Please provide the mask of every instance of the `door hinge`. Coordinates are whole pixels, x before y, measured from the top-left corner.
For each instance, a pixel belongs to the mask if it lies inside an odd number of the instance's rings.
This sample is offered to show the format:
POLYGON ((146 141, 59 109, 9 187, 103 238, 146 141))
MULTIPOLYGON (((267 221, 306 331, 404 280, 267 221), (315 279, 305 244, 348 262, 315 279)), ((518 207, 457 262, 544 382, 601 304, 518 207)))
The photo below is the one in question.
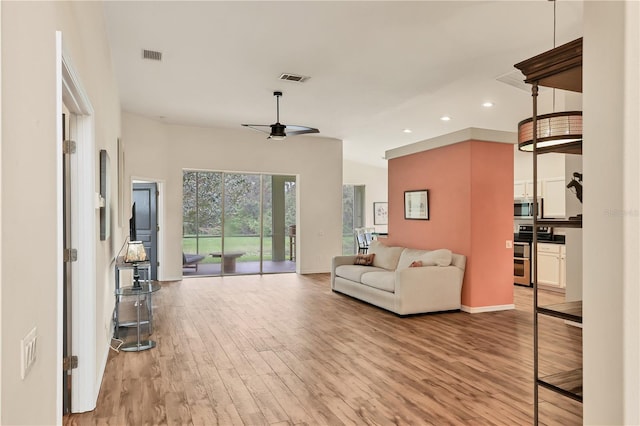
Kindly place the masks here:
POLYGON ((158 263, 157 261, 157 267, 161 266, 160 265, 159 261, 158 263))
POLYGON ((76 153, 76 142, 72 140, 67 140, 63 141, 63 153, 66 154, 72 154, 76 153))
POLYGON ((67 371, 78 368, 78 357, 76 356, 71 356, 69 357, 65 357, 63 360, 63 371, 67 371))
POLYGON ((156 231, 159 232, 160 230, 160 228, 158 224, 156 231))
POLYGON ((77 249, 65 249, 63 255, 63 261, 66 262, 73 262, 77 261, 77 249))

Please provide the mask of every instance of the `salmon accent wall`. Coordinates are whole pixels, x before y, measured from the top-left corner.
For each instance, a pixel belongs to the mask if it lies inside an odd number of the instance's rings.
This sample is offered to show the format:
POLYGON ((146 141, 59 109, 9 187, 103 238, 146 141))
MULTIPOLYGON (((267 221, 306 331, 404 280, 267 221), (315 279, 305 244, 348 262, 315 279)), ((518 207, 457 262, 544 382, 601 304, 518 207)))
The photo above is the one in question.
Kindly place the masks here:
POLYGON ((513 305, 513 249, 506 249, 506 240, 513 240, 513 146, 509 144, 470 140, 389 160, 388 167, 389 214, 389 235, 384 244, 425 249, 447 248, 468 257, 462 292, 462 305, 471 308, 513 305), (404 191, 429 189, 429 220, 404 220, 404 191))

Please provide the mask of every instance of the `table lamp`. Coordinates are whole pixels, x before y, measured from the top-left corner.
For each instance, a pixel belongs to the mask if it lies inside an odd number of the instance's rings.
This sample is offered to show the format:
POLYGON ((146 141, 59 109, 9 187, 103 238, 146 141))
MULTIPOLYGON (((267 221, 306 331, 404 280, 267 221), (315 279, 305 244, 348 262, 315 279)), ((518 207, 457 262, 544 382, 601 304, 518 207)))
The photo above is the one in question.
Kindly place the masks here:
POLYGON ((138 266, 138 263, 140 263, 148 261, 147 255, 142 242, 140 241, 129 241, 127 244, 127 249, 124 258, 124 262, 128 263, 132 263, 134 266, 134 270, 133 275, 134 281, 133 288, 137 289, 141 288, 140 283, 140 278, 138 266))

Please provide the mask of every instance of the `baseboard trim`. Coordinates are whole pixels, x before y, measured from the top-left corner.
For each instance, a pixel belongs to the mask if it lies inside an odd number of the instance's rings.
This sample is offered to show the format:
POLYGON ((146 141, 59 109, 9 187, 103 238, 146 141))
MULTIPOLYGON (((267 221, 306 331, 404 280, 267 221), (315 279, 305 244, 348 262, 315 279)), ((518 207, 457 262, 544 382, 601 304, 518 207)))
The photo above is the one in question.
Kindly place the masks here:
POLYGON ((509 304, 507 305, 495 305, 491 306, 473 307, 462 305, 460 309, 464 312, 471 313, 471 314, 478 313, 493 312, 498 311, 511 310, 515 309, 515 304, 509 304))

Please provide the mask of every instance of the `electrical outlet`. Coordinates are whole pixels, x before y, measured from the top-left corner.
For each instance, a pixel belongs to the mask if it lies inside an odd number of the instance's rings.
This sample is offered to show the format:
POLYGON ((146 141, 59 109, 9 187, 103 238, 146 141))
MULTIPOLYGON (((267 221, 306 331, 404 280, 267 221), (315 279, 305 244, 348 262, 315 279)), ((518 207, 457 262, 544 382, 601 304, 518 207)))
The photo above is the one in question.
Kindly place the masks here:
POLYGON ((37 329, 35 326, 21 341, 21 378, 24 379, 30 370, 30 369, 36 360, 37 346, 37 329))
POLYGON ((507 249, 511 249, 513 247, 512 242, 511 240, 506 240, 506 247, 507 249))

